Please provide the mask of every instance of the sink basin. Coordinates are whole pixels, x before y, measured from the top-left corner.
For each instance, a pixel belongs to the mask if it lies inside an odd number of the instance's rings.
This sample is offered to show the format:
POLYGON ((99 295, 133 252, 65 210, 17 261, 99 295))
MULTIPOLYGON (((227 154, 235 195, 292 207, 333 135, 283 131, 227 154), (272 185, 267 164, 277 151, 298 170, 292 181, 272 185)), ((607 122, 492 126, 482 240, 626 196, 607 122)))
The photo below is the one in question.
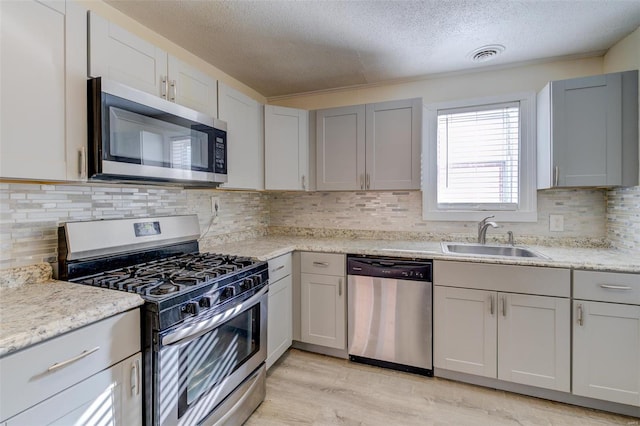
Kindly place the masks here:
POLYGON ((442 249, 445 254, 475 256, 490 256, 509 257, 532 258, 539 258, 548 259, 546 256, 529 249, 521 247, 510 246, 488 245, 469 243, 442 243, 442 249))

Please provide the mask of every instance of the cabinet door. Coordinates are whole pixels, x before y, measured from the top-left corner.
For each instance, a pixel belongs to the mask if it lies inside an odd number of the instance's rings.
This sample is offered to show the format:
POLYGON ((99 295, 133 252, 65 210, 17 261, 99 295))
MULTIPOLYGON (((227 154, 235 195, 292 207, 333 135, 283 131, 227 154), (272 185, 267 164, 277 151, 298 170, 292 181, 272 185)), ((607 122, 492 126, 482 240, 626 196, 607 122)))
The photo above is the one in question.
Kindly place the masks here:
POLYGON ((94 13, 90 12, 89 19, 89 71, 90 77, 104 77, 157 96, 166 97, 166 86, 163 81, 167 79, 167 53, 163 50, 94 13))
POLYGON ((573 304, 574 308, 573 335, 573 394, 625 404, 640 406, 640 306, 574 300, 573 304))
POLYGON ((346 349, 346 292, 345 281, 343 277, 301 273, 301 338, 303 342, 340 349, 346 349))
POLYGON ((570 299, 561 298, 503 293, 498 293, 498 379, 566 392, 570 392, 570 299))
POLYGON ((420 171, 421 123, 422 108, 420 99, 410 99, 398 101, 371 104, 366 106, 366 189, 381 190, 420 189, 420 171))
POLYGON ((133 375, 130 368, 136 362, 139 367, 142 356, 138 353, 130 358, 96 374, 13 417, 6 422, 7 426, 18 426, 34 424, 61 425, 79 424, 132 425, 142 425, 142 402, 139 378, 137 384, 131 382, 133 375), (130 398, 131 391, 136 395, 130 398))
POLYGON ((292 278, 290 274, 274 283, 269 283, 268 310, 267 355, 266 365, 268 369, 281 357, 292 344, 292 278))
POLYGON ((264 155, 263 132, 263 118, 262 105, 253 99, 220 82, 219 87, 219 118, 227 123, 228 171, 228 182, 221 187, 226 188, 264 190, 264 155))
POLYGON ((364 190, 366 185, 365 166, 365 105, 358 105, 346 107, 329 109, 317 111, 316 117, 317 121, 316 134, 317 190, 364 190))
POLYGON ((434 366, 438 368, 495 378, 497 374, 497 356, 496 293, 490 291, 434 286, 434 366))
POLYGON ((217 81, 206 74, 173 56, 168 55, 168 75, 169 81, 168 96, 169 100, 190 108, 204 113, 213 117, 217 117, 217 81))
POLYGON ((603 186, 620 185, 622 181, 622 85, 621 73, 552 82, 551 86, 552 100, 552 131, 554 167, 556 168, 558 186, 603 186))
POLYGON ((308 111, 297 109, 266 105, 265 113, 265 190, 307 190, 309 186, 309 166, 308 111))
POLYGON ((0 108, 2 112, 0 116, 0 176, 7 178, 24 178, 48 180, 66 180, 65 124, 65 2, 53 2, 45 4, 34 1, 1 1, 0 6, 0 108))

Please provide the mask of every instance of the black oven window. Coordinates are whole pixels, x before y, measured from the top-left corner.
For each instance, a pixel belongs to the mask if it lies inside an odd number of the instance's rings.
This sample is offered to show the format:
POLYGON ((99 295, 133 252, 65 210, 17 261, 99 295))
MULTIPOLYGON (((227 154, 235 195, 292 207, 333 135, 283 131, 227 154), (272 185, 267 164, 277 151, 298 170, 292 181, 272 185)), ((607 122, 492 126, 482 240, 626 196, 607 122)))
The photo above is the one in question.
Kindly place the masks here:
POLYGON ((180 356, 180 362, 186 374, 186 386, 180 397, 178 408, 178 417, 182 416, 191 404, 214 387, 218 383, 233 372, 260 350, 260 305, 256 305, 191 343, 182 350, 180 356))

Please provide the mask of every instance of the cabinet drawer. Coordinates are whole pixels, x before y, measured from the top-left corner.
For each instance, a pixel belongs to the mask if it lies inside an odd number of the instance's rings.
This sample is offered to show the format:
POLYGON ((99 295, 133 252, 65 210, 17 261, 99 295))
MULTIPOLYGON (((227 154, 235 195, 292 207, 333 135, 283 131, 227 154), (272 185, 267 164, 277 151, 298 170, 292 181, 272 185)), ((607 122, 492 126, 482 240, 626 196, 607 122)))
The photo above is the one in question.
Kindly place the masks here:
POLYGON ((303 252, 301 255, 301 273, 307 273, 338 276, 345 276, 346 267, 345 256, 342 254, 318 253, 314 252, 303 252))
POLYGON ((573 275, 574 281, 574 292, 573 297, 579 299, 640 305, 640 274, 619 273, 588 271, 582 271, 576 270, 573 275))
POLYGON ((274 283, 284 277, 291 274, 292 267, 291 254, 289 253, 275 258, 268 261, 269 275, 269 282, 274 283))
POLYGON ((0 394, 0 420, 6 419, 83 380, 140 351, 140 312, 136 309, 98 322, 28 348, 0 359, 0 369, 2 376, 2 388, 0 394))
POLYGON ((434 285, 506 292, 559 297, 570 297, 571 289, 570 269, 492 264, 451 261, 434 261, 434 285))

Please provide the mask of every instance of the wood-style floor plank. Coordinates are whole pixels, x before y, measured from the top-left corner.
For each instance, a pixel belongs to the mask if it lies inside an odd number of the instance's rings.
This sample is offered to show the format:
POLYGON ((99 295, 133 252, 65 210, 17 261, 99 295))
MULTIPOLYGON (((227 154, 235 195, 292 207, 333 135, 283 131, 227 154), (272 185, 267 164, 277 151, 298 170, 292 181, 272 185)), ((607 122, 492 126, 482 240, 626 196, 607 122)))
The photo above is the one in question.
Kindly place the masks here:
POLYGON ((245 424, 247 426, 262 426, 305 425, 324 426, 343 425, 347 426, 434 425, 610 425, 621 425, 632 426, 640 425, 640 419, 618 415, 466 384, 443 379, 431 378, 358 364, 344 360, 291 349, 268 371, 266 399, 245 424))

